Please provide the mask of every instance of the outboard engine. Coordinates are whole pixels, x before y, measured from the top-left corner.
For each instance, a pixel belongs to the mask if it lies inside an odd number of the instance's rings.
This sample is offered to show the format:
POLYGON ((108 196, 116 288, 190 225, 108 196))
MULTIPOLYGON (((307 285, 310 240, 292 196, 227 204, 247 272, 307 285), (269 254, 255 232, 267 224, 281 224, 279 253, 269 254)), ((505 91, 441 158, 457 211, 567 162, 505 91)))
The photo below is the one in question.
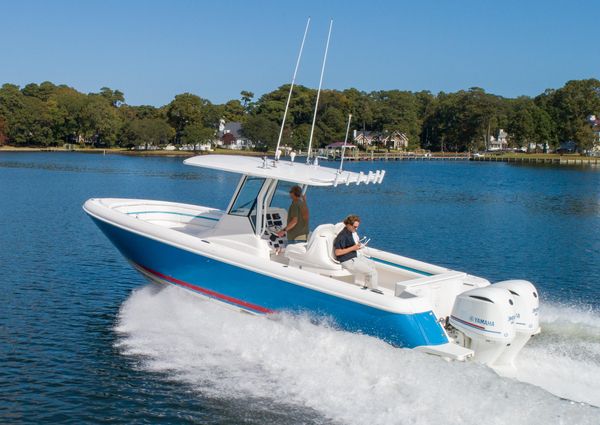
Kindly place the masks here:
POLYGON ((516 334, 512 343, 496 361, 495 367, 499 368, 514 369, 514 358, 532 336, 540 332, 538 311, 539 307, 539 300, 536 288, 530 282, 523 280, 508 280, 500 282, 494 284, 493 287, 507 289, 510 293, 514 302, 515 318, 514 326, 516 334))
POLYGON ((459 295, 456 299, 448 322, 454 329, 448 333, 455 337, 458 344, 474 350, 474 360, 492 366, 512 343, 515 338, 515 304, 511 292, 505 288, 494 285, 467 291, 459 295))

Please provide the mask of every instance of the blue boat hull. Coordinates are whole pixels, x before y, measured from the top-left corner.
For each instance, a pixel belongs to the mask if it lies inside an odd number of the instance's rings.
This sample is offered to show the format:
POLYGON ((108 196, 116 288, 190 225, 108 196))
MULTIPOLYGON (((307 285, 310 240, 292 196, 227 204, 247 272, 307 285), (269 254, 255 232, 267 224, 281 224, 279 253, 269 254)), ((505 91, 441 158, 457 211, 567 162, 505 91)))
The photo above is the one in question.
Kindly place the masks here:
POLYGON ((338 327, 344 330, 366 334, 380 338, 393 345, 410 348, 427 345, 437 345, 449 342, 432 311, 414 314, 399 314, 383 310, 303 287, 290 282, 238 267, 166 244, 137 234, 92 217, 96 224, 127 259, 152 278, 180 286, 198 293, 255 313, 264 314, 280 311, 286 311, 294 313, 303 312, 332 318, 338 327))

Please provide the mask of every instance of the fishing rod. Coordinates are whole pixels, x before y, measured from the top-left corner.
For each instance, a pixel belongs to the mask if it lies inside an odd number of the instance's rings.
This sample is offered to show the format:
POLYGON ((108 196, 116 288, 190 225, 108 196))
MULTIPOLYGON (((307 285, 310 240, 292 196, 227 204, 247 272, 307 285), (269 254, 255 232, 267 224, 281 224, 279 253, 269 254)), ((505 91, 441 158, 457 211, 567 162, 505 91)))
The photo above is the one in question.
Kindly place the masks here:
POLYGON ((306 38, 310 23, 311 18, 309 17, 306 24, 305 30, 300 49, 292 79, 289 92, 287 99, 282 122, 275 151, 275 160, 278 161, 281 154, 280 145, 285 124, 286 118, 293 89, 303 50, 306 38))
POLYGON ((340 173, 341 175, 344 158, 345 149, 346 147, 348 138, 350 125, 352 116, 352 114, 349 114, 347 128, 345 137, 344 144, 342 147, 342 149, 340 165, 338 172, 339 175, 340 173))
POLYGON ((330 21, 329 31, 323 60, 318 90, 316 100, 314 114, 311 129, 307 157, 307 165, 310 161, 311 155, 311 150, 314 131, 319 100, 322 84, 325 67, 329 45, 331 32, 332 30, 333 18, 330 21))

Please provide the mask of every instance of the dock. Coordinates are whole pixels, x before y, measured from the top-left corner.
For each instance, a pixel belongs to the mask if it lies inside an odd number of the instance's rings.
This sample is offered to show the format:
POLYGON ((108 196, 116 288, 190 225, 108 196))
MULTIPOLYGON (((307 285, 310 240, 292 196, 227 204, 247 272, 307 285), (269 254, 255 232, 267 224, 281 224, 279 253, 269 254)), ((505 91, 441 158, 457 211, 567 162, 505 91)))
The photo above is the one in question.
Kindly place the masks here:
POLYGON ((533 157, 523 156, 518 157, 504 156, 482 156, 478 157, 473 157, 469 159, 474 161, 497 162, 531 163, 546 164, 577 165, 600 165, 600 157, 539 157, 531 156, 533 157))
MULTIPOLYGON (((404 152, 400 153, 393 152, 387 153, 361 152, 343 156, 345 161, 400 161, 411 160, 415 161, 428 160, 470 160, 470 153, 452 153, 442 154, 438 153, 434 154, 429 153, 423 154, 408 153, 404 152)), ((340 155, 336 153, 326 155, 326 160, 335 161, 340 160, 340 155)))
MULTIPOLYGON (((549 157, 530 155, 514 156, 489 154, 475 155, 467 152, 447 153, 426 153, 422 154, 402 152, 377 153, 373 152, 361 152, 359 153, 353 153, 344 157, 344 161, 471 161, 494 162, 525 163, 572 165, 600 165, 600 157, 563 156, 549 157)), ((339 161, 340 157, 339 153, 329 153, 323 158, 330 161, 339 161)))

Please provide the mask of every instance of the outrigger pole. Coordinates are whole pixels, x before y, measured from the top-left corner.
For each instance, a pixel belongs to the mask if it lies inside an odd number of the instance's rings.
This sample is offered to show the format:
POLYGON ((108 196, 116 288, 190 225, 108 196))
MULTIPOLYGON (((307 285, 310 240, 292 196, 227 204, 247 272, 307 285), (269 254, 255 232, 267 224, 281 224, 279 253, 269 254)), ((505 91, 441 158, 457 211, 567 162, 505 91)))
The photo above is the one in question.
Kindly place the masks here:
POLYGON ((300 61, 308 30, 310 23, 311 18, 309 17, 306 24, 305 30, 300 49, 295 68, 285 108, 282 122, 275 151, 275 159, 278 160, 281 153, 279 149, 285 124, 287 114, 292 93, 300 61))
POLYGON ((319 86, 317 94, 315 107, 312 125, 310 134, 308 151, 307 156, 307 164, 310 162, 311 154, 312 143, 314 131, 317 112, 319 100, 322 84, 324 72, 327 56, 331 33, 332 29, 333 19, 331 19, 330 22, 329 31, 326 45, 322 67, 321 72, 319 86))
POLYGON ((348 138, 350 125, 352 116, 352 114, 349 114, 347 128, 345 137, 344 144, 342 147, 342 149, 340 165, 338 172, 339 175, 340 173, 341 175, 344 158, 345 149, 346 147, 348 138))

